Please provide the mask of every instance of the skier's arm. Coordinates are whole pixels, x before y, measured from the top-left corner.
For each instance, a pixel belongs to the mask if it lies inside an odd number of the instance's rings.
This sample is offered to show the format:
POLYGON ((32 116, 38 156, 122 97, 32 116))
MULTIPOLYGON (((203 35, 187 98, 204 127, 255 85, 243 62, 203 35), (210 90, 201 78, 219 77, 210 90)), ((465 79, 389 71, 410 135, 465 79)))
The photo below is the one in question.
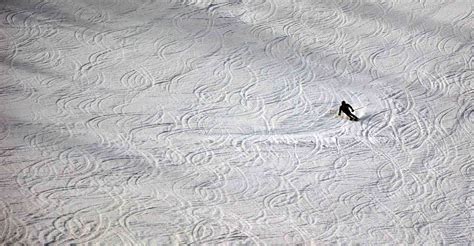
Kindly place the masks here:
POLYGON ((348 107, 352 110, 350 111, 354 112, 354 109, 350 106, 352 105, 348 105, 348 107))

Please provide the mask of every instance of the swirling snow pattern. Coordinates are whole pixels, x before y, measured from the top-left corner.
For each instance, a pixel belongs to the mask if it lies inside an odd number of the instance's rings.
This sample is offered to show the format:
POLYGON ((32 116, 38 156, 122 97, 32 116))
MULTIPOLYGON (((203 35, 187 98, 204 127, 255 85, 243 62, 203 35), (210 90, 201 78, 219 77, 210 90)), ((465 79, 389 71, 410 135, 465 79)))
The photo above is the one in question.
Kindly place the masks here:
POLYGON ((71 244, 100 243, 130 245, 154 243, 167 244, 298 244, 368 243, 387 244, 472 244, 473 206, 473 112, 472 5, 471 1, 351 0, 257 0, 1 0, 0 16, 0 243, 71 244), (353 122, 336 115, 340 100, 351 102, 362 121, 353 122))

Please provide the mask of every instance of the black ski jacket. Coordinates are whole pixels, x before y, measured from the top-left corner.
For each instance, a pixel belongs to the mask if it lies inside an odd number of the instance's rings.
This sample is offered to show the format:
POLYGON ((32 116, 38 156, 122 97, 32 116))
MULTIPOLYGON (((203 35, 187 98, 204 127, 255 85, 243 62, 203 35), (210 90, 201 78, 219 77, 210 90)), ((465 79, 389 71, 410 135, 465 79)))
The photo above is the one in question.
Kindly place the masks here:
POLYGON ((338 115, 342 114, 341 113, 341 111, 347 114, 354 111, 352 107, 350 106, 352 105, 350 105, 346 103, 347 104, 343 104, 340 106, 338 115))

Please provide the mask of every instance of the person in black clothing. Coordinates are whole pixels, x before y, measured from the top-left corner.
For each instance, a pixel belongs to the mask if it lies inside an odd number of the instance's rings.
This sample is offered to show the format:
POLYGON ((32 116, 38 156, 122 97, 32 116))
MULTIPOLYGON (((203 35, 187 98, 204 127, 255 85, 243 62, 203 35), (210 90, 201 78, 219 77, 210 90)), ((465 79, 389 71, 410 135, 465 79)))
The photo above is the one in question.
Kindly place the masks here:
POLYGON ((350 119, 350 120, 354 120, 356 121, 359 119, 355 115, 351 113, 351 111, 354 112, 354 109, 348 104, 344 101, 342 101, 342 103, 339 109, 339 111, 338 115, 341 115, 341 111, 345 113, 350 119))

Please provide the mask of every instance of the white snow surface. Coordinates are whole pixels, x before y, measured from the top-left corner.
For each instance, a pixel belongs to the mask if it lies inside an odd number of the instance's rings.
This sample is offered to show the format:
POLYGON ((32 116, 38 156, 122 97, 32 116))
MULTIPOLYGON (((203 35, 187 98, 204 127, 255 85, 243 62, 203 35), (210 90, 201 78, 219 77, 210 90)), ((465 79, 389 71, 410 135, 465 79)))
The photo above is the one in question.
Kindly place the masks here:
POLYGON ((473 9, 470 0, 291 0, 0 0, 0 244, 21 243, 34 245, 51 243, 55 245, 97 243, 113 245, 165 244, 385 244, 471 244, 473 237, 473 94, 473 9), (341 100, 349 102, 362 120, 355 122, 336 116, 341 100))

